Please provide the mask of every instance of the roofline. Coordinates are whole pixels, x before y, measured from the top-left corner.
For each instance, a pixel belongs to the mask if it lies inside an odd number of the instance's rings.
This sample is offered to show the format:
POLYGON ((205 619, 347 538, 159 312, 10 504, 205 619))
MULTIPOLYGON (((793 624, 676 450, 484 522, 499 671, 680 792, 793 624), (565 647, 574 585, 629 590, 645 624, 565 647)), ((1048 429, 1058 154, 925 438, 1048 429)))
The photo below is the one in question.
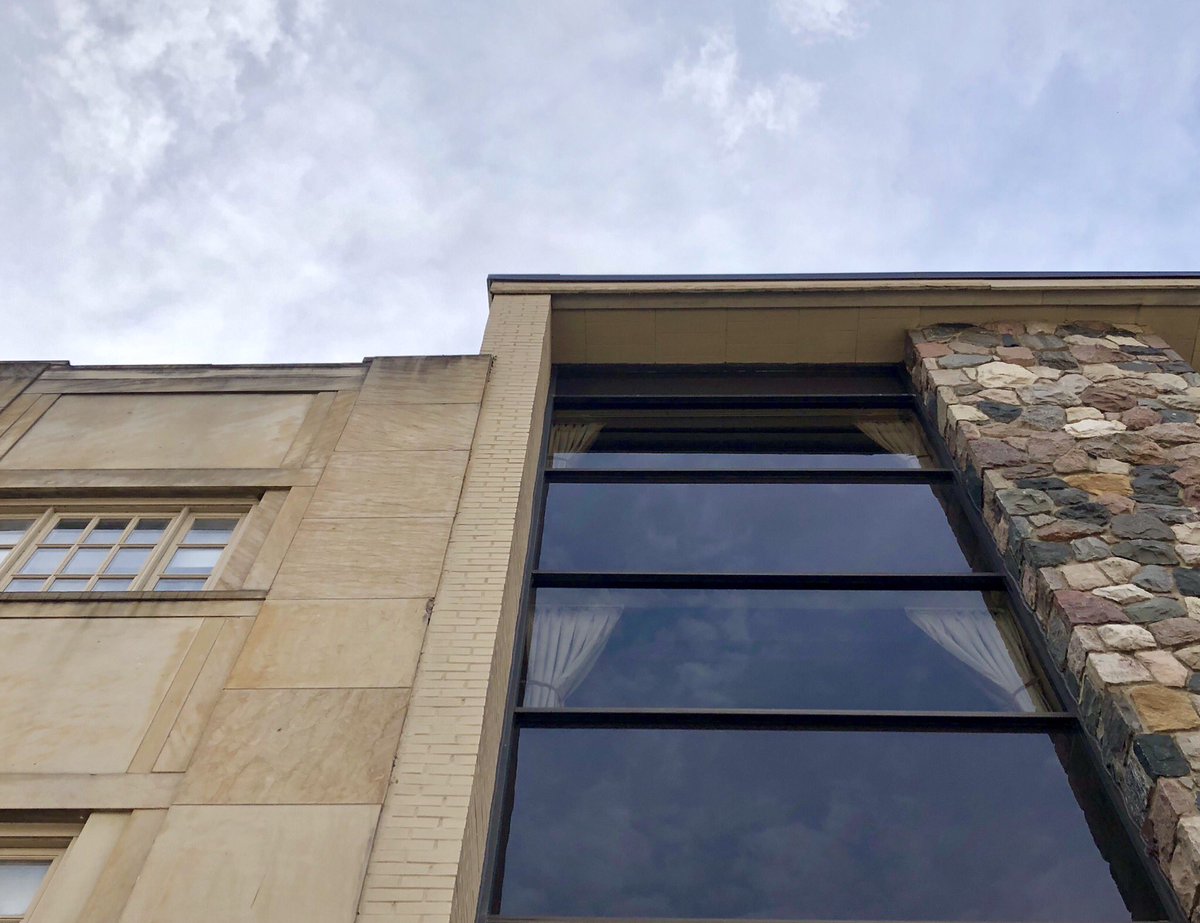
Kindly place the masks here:
POLYGON ((655 282, 764 282, 893 281, 999 280, 1010 279, 1035 280, 1121 280, 1200 279, 1200 271, 1059 271, 1045 272, 1023 271, 975 272, 870 272, 846 273, 682 274, 566 274, 544 273, 520 274, 494 273, 487 276, 488 285, 494 282, 650 283, 655 282))

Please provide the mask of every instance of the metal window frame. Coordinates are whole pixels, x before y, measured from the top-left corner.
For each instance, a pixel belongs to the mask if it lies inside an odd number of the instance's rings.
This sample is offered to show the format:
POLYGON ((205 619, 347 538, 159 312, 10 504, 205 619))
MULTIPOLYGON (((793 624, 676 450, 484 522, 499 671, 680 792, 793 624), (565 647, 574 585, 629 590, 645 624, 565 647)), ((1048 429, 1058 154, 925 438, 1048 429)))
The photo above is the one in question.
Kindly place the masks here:
MULTIPOLYGON (((1188 919, 1163 871, 1151 859, 1094 739, 1087 733, 1076 702, 1049 651, 1040 626, 998 548, 967 483, 936 426, 931 407, 921 399, 904 364, 886 365, 753 366, 768 371, 810 372, 827 378, 886 373, 898 377, 905 394, 745 395, 599 395, 556 397, 559 370, 584 367, 554 366, 544 416, 526 564, 505 701, 497 772, 486 836, 476 917, 479 923, 702 923, 697 919, 504 916, 499 911, 509 824, 515 794, 517 739, 521 727, 549 727, 828 730, 913 730, 958 733, 1069 733, 1082 744, 1091 782, 1097 783, 1099 800, 1128 841, 1131 855, 1164 908, 1168 923, 1187 923, 1188 919), (539 588, 944 590, 1003 591, 1036 670, 1057 711, 1024 713, 899 711, 630 708, 528 708, 520 703, 533 617, 533 598, 539 588), (968 574, 815 574, 559 573, 538 569, 546 501, 551 483, 736 483, 924 483, 944 485, 985 568, 968 574), (549 466, 548 446, 555 409, 676 409, 911 409, 938 466, 930 469, 722 470, 629 470, 557 469, 549 466)), ((648 381, 674 374, 725 373, 749 366, 688 366, 588 365, 588 375, 646 372, 648 381)), ((769 923, 820 923, 808 918, 769 923)))

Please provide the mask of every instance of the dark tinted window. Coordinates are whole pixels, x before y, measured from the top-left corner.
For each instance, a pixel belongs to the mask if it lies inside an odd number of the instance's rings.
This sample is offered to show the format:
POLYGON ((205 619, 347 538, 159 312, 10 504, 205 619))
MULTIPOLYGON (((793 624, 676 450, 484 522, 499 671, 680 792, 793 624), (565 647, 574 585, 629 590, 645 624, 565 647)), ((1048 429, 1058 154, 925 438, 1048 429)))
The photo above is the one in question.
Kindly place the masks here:
POLYGON ((958 573, 971 570, 967 557, 946 517, 944 489, 924 484, 757 484, 551 483, 544 520, 540 568, 558 571, 732 573, 958 573))
POLYGON ((560 369, 556 383, 556 396, 560 399, 585 396, 682 396, 693 397, 705 395, 733 397, 804 395, 902 395, 905 389, 894 369, 881 367, 840 370, 819 367, 780 369, 727 366, 717 370, 690 370, 660 367, 652 369, 590 369, 582 367, 560 369))
POLYGON ((1044 707, 1035 675, 1002 595, 966 592, 751 591, 544 589, 538 591, 525 679, 524 704, 533 707, 627 707, 987 711, 1032 711, 1044 707))
POLYGON ((552 467, 570 469, 640 470, 659 469, 811 469, 846 468, 868 470, 934 467, 930 452, 911 411, 889 410, 738 410, 680 411, 566 411, 556 414, 550 435, 549 460, 552 467))
POLYGON ((1148 892, 1126 883, 1130 853, 1102 856, 1072 786, 1087 787, 1070 776, 1072 735, 789 731, 527 729, 520 732, 517 786, 507 853, 501 911, 508 916, 584 916, 864 920, 1112 921, 1155 918, 1162 912, 1148 892))

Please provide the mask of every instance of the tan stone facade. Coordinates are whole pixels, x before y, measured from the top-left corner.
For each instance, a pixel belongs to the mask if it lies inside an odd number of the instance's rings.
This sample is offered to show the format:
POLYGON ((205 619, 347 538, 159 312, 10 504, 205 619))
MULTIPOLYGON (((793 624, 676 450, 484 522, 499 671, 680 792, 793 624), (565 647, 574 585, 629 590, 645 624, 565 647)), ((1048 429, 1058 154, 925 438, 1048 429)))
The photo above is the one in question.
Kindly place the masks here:
MULTIPOLYGON (((476 919, 488 861, 486 852, 553 368, 557 363, 900 363, 910 331, 938 324, 1032 323, 1021 331, 1092 322, 1141 326, 1124 332, 1175 351, 1169 361, 1197 364, 1200 281, 1179 279, 575 281, 493 280, 490 318, 479 356, 374 359, 328 366, 78 368, 59 363, 8 363, 0 367, 0 519, 36 523, 10 554, 29 555, 57 521, 181 517, 128 590, 77 591, 61 568, 38 590, 0 594, 0 850, 40 841, 61 853, 28 919, 40 923, 367 921, 467 923, 476 919), (203 589, 155 590, 192 516, 233 517, 239 524, 203 589)), ((1179 600, 1178 643, 1157 636, 1172 619, 1081 621, 1047 635, 1068 676, 1138 716, 1114 777, 1145 770, 1133 748, 1137 734, 1170 734, 1194 763, 1197 714, 1188 692, 1187 629, 1200 616, 1184 592, 1149 590, 1148 595, 1179 600), (1145 725, 1176 707, 1189 709, 1189 724, 1145 725), (1117 657, 1136 677, 1099 676, 1117 657)), ((1190 912, 1200 874, 1200 836, 1190 764, 1186 773, 1141 780, 1139 821, 1190 912)), ((933 355, 914 375, 938 404, 948 443, 969 467, 972 435, 988 437, 970 394, 951 394, 933 355)), ((1084 587, 1065 561, 1023 572, 1039 615, 1057 594, 1136 585, 1134 578, 1084 587)), ((984 466, 987 512, 1005 549, 1013 532, 995 497, 1016 483, 984 466)), ((1128 497, 1115 464, 1086 464, 1063 477, 1093 476, 1079 489, 1128 497)), ((1132 590, 1130 599, 1097 598, 1120 610, 1147 600, 1132 590)), ((1187 521, 1170 541, 1191 556, 1187 521)), ((1200 445, 1180 430, 1170 449, 1200 445)))

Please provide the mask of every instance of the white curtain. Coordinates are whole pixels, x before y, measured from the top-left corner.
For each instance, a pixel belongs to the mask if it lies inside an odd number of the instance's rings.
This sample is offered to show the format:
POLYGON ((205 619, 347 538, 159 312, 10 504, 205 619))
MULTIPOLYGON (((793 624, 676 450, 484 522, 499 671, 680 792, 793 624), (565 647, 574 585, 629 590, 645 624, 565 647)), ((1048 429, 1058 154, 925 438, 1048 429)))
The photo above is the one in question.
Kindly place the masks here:
POLYGON ((890 452, 897 454, 915 456, 923 467, 929 466, 930 461, 923 438, 913 423, 901 418, 865 419, 856 422, 857 428, 880 446, 890 452))
POLYGON ((535 613, 526 678, 524 704, 528 707, 551 708, 562 707, 567 697, 583 682, 602 652, 621 614, 621 608, 612 606, 575 607, 539 606, 535 613))
POLYGON ((587 452, 595 442, 603 427, 603 423, 591 423, 565 424, 552 424, 549 445, 549 454, 551 458, 564 454, 587 452))
POLYGON ((914 607, 906 610, 910 620, 941 647, 995 686, 1019 710, 1032 710, 1044 706, 1035 675, 1015 628, 1005 620, 999 625, 989 613, 975 609, 914 607))

